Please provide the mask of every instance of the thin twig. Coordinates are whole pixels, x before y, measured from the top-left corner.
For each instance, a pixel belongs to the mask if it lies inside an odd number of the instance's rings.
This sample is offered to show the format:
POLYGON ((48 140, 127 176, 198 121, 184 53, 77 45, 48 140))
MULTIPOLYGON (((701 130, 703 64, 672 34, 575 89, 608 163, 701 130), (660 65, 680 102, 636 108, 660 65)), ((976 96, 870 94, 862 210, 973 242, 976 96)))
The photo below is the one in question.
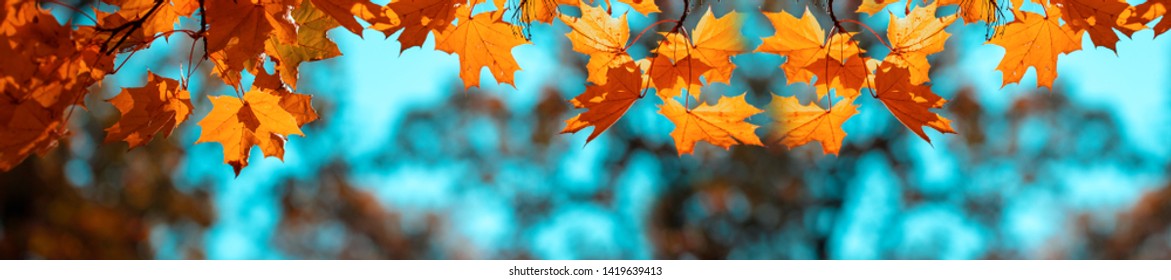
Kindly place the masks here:
POLYGON ((135 32, 142 27, 146 20, 152 16, 165 1, 161 0, 155 0, 155 4, 141 17, 132 21, 123 24, 111 29, 106 29, 98 27, 97 29, 101 31, 110 31, 114 34, 118 34, 124 30, 126 31, 121 37, 113 46, 109 45, 110 40, 107 40, 103 47, 102 51, 108 55, 111 54, 135 32))
POLYGON ((676 20, 670 19, 665 19, 656 22, 649 25, 645 28, 632 40, 626 44, 623 48, 623 50, 627 49, 635 43, 639 41, 644 34, 654 27, 660 24, 672 22, 677 22, 676 20))
POLYGON ((95 23, 99 22, 93 17, 87 14, 83 11, 76 7, 56 0, 43 0, 47 3, 54 4, 65 8, 73 11, 75 15, 81 15, 92 21, 95 23))

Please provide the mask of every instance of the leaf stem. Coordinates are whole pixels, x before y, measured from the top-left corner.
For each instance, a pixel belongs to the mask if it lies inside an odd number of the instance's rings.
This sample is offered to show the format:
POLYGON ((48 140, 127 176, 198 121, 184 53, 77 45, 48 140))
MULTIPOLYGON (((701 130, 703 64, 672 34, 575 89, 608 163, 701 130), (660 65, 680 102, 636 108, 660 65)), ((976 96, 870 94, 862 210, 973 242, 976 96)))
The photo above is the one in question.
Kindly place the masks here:
POLYGON ((848 23, 852 23, 861 27, 868 31, 883 45, 894 52, 895 50, 892 45, 888 44, 878 33, 869 26, 857 20, 851 19, 843 19, 842 22, 848 23))
POLYGON ((624 46, 623 50, 625 50, 631 46, 635 43, 639 41, 644 34, 654 27, 660 24, 671 22, 677 22, 673 19, 665 19, 656 22, 649 25, 640 32, 634 39, 629 42, 624 46))
POLYGON ((94 22, 95 24, 98 22, 94 17, 87 14, 81 10, 77 7, 61 2, 58 0, 43 0, 47 3, 54 4, 65 8, 73 11, 74 13, 79 14, 94 22))

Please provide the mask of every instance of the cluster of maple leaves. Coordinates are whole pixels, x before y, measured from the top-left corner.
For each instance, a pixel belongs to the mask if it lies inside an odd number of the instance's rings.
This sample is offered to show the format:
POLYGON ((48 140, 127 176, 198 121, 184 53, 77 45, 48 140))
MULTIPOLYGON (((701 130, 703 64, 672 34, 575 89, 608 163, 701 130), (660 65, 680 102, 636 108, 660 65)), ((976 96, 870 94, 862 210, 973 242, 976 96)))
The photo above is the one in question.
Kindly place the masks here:
MULTIPOLYGON (((859 111, 855 102, 864 92, 881 101, 894 117, 927 142, 924 126, 945 133, 954 133, 949 120, 930 110, 943 107, 946 100, 931 92, 928 56, 942 51, 949 34, 943 30, 959 18, 965 23, 999 25, 1007 9, 1013 18, 989 42, 1007 49, 999 67, 1005 84, 1019 82, 1029 66, 1036 69, 1039 86, 1052 87, 1058 55, 1079 50, 1084 31, 1095 45, 1114 49, 1120 33, 1128 37, 1166 14, 1168 0, 1150 0, 1134 7, 1121 0, 1038 0, 1041 11, 1021 9, 1026 0, 936 0, 919 7, 907 2, 905 17, 892 16, 884 38, 860 21, 838 20, 831 8, 832 25, 824 26, 808 8, 800 17, 784 12, 763 12, 776 31, 752 51, 741 31, 744 15, 733 11, 717 18, 708 8, 692 29, 684 23, 695 7, 685 0, 682 18, 660 20, 632 39, 626 14, 613 14, 610 0, 396 0, 381 6, 365 0, 103 0, 90 13, 53 1, 0 0, 0 130, 0 170, 9 170, 34 153, 43 154, 67 134, 65 121, 93 87, 118 69, 114 56, 145 49, 158 39, 181 34, 201 43, 205 56, 191 59, 196 68, 209 59, 214 74, 236 90, 235 95, 208 96, 214 108, 201 121, 200 141, 221 143, 225 161, 238 172, 248 164, 249 150, 258 145, 265 156, 282 157, 288 135, 303 135, 300 127, 317 119, 309 95, 296 93, 299 64, 342 55, 325 33, 338 26, 361 37, 367 28, 390 36, 397 34, 402 50, 420 46, 433 35, 436 50, 458 55, 464 88, 479 86, 481 69, 487 67, 498 83, 514 84, 513 73, 520 70, 510 50, 529 41, 517 31, 530 24, 562 22, 572 30, 566 34, 574 50, 588 56, 587 89, 569 102, 587 110, 568 120, 563 134, 593 126, 589 142, 617 122, 633 104, 653 90, 662 101, 659 112, 677 126, 672 133, 679 155, 689 154, 700 141, 727 148, 733 145, 764 145, 747 117, 766 112, 746 102, 743 95, 721 95, 716 103, 692 105, 692 100, 701 100, 701 87, 713 83, 729 83, 736 67, 730 57, 751 52, 772 53, 787 58, 781 67, 788 83, 809 83, 817 88, 817 100, 804 105, 795 97, 774 96, 768 108, 774 123, 766 142, 792 148, 817 141, 826 153, 837 154, 846 134, 840 126, 859 111), (92 18, 94 25, 61 24, 43 5, 61 5, 92 18), (665 30, 645 37, 656 45, 646 57, 635 59, 627 50, 655 27, 665 30), (891 52, 881 59, 869 57, 857 37, 872 36, 891 52), (196 29, 178 29, 181 17, 199 21, 196 29), (954 14, 938 16, 937 7, 958 5, 954 14), (473 13, 474 6, 491 4, 499 9, 473 13), (244 71, 256 77, 247 88, 241 82, 244 71), (516 17, 506 20, 504 15, 511 10, 516 17), (846 25, 869 33, 847 31, 846 25), (574 9, 581 13, 561 13, 562 9, 574 9), (273 65, 271 74, 264 66, 267 61, 273 65)), ((186 82, 149 73, 144 87, 127 88, 108 101, 121 112, 121 119, 107 129, 106 142, 126 141, 132 149, 144 145, 161 132, 165 138, 194 111, 186 82)), ((652 0, 617 0, 645 15, 662 12, 652 0)), ((855 12, 875 14, 896 1, 864 0, 855 12)), ((1153 28, 1157 36, 1167 31, 1171 21, 1159 20, 1153 28)))

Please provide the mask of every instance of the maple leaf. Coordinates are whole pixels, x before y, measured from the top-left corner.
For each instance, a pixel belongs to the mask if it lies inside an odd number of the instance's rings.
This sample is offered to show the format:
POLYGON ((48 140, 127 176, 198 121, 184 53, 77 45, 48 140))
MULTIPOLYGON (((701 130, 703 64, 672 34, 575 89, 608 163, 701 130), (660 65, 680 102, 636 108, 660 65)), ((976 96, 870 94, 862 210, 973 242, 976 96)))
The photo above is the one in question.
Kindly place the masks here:
POLYGON ((263 8, 264 12, 264 18, 273 29, 269 37, 276 37, 281 43, 288 44, 293 44, 297 43, 297 23, 293 21, 289 15, 294 8, 298 6, 301 0, 252 0, 259 6, 263 8))
POLYGON ((629 28, 626 23, 626 14, 622 15, 618 18, 611 17, 604 9, 582 4, 580 8, 583 14, 580 18, 563 15, 559 17, 572 30, 565 35, 569 38, 574 51, 590 56, 587 65, 587 81, 597 84, 606 84, 609 69, 628 64, 632 59, 626 51, 626 45, 629 38, 629 28))
POLYGON ((829 110, 823 109, 815 103, 802 106, 796 97, 784 97, 773 95, 773 99, 769 106, 774 120, 774 129, 769 138, 769 142, 784 145, 791 149, 815 141, 819 142, 825 154, 838 154, 844 138, 847 134, 841 127, 847 120, 858 113, 857 106, 852 104, 854 100, 849 98, 840 100, 829 110))
MULTIPOLYGON (((970 24, 971 23, 984 22, 991 25, 996 24, 999 20, 1002 7, 998 3, 999 0, 940 0, 934 3, 938 6, 959 5, 959 10, 957 13, 964 23, 970 24)), ((1019 10, 1019 4, 1012 10, 1019 10)))
POLYGON ((817 54, 816 59, 821 59, 827 57, 831 59, 843 62, 850 58, 858 57, 862 54, 865 54, 866 51, 859 46, 857 41, 852 38, 858 33, 856 32, 839 32, 832 35, 822 48, 817 54))
POLYGON ((774 35, 762 39, 762 44, 754 51, 773 53, 786 56, 786 61, 781 66, 789 84, 800 82, 808 82, 812 80, 813 74, 803 68, 816 60, 823 48, 825 33, 811 12, 807 8, 803 16, 799 19, 785 12, 763 12, 776 30, 774 35))
POLYGON ((529 42, 514 33, 511 26, 501 20, 502 11, 487 13, 481 13, 449 30, 436 44, 436 49, 452 54, 457 54, 459 58, 461 67, 460 77, 464 81, 465 89, 479 85, 481 68, 487 67, 499 83, 514 85, 514 72, 520 69, 511 53, 512 48, 529 42))
POLYGON ((312 96, 305 94, 294 93, 281 82, 280 73, 272 74, 262 71, 256 75, 253 86, 257 89, 271 93, 279 97, 281 107, 294 116, 299 127, 318 119, 316 111, 312 108, 311 101, 312 96))
POLYGON ((266 53, 270 54, 282 76, 283 81, 295 90, 298 79, 298 68, 301 63, 322 60, 342 55, 336 44, 326 37, 326 32, 340 25, 334 19, 316 8, 308 1, 304 1, 299 7, 293 10, 292 17, 298 25, 297 38, 297 44, 284 44, 276 38, 269 38, 265 45, 266 53))
MULTIPOLYGON (((545 23, 551 23, 560 15, 558 8, 561 5, 573 5, 583 7, 589 7, 579 0, 517 0, 521 22, 530 22, 535 21, 545 23)), ((501 5, 498 2, 497 6, 501 5)), ((583 15, 584 18, 584 10, 583 15)))
POLYGON ((667 99, 660 109, 660 113, 668 118, 676 126, 671 135, 674 139, 679 156, 692 153, 696 142, 703 141, 727 149, 734 145, 738 144, 762 146, 762 143, 754 131, 758 126, 744 121, 748 117, 764 112, 745 101, 745 94, 734 97, 721 96, 715 106, 704 103, 693 109, 689 110, 677 101, 673 99, 667 99))
POLYGON ((240 72, 246 69, 253 69, 257 63, 269 37, 274 36, 283 44, 297 44, 296 27, 291 17, 285 16, 292 7, 286 3, 294 0, 277 0, 255 4, 248 1, 224 0, 206 0, 206 10, 214 11, 206 15, 208 27, 206 38, 207 48, 211 58, 216 64, 216 74, 229 85, 240 88, 240 72))
POLYGON ((816 87, 818 100, 822 98, 828 93, 830 89, 835 89, 838 94, 848 98, 854 98, 860 95, 860 91, 867 81, 870 68, 865 63, 865 59, 861 57, 847 58, 845 62, 830 58, 821 58, 807 66, 806 70, 819 75, 814 85, 816 87))
POLYGON ((707 66, 700 72, 695 72, 696 69, 687 69, 686 73, 698 73, 691 76, 703 76, 708 84, 717 82, 729 84, 736 65, 731 62, 730 57, 746 52, 746 43, 740 30, 743 24, 743 20, 740 14, 732 12, 718 19, 714 16, 709 8, 692 32, 690 37, 678 32, 663 32, 664 39, 654 52, 658 55, 667 57, 677 63, 687 57, 691 57, 700 61, 695 66, 707 66))
POLYGON ((588 126, 594 126, 594 130, 585 142, 590 142, 620 119, 631 106, 640 98, 642 83, 641 75, 635 67, 619 67, 610 69, 607 74, 609 78, 606 84, 596 84, 588 86, 585 92, 571 100, 575 108, 584 108, 588 110, 566 121, 566 126, 560 133, 575 133, 588 126))
POLYGON ((237 177, 242 169, 248 165, 249 152, 253 146, 260 146, 264 155, 276 157, 283 160, 286 137, 290 135, 304 135, 298 126, 297 119, 281 105, 281 98, 267 91, 255 89, 245 92, 243 100, 230 96, 209 96, 213 107, 212 111, 197 124, 203 129, 196 143, 217 142, 223 146, 224 161, 233 167, 237 177))
POLYGON ((75 30, 58 22, 49 11, 40 9, 35 3, 30 2, 31 7, 14 9, 11 15, 16 20, 9 20, 4 24, 11 24, 12 31, 18 33, 12 37, 0 36, 5 42, 0 45, 0 72, 0 92, 11 98, 21 100, 35 100, 43 107, 56 111, 75 105, 84 106, 82 97, 88 93, 88 87, 100 80, 112 70, 113 56, 106 53, 96 41, 105 39, 96 37, 92 26, 75 30))
MULTIPOLYGON (((707 75, 718 71, 696 56, 701 54, 683 33, 677 32, 660 32, 664 38, 653 52, 655 56, 639 65, 646 66, 644 70, 651 80, 650 86, 657 90, 657 95, 662 99, 667 99, 680 94, 685 90, 698 99, 700 92, 700 88, 703 84, 701 78, 707 79, 709 83, 713 81, 707 75)), ((730 79, 731 69, 726 73, 730 79)), ((713 50, 709 49, 709 57, 713 50)), ((727 61, 727 56, 722 60, 727 61)))
POLYGON ((49 10, 42 9, 38 1, 3 1, 0 6, 0 55, 0 101, 0 170, 10 170, 32 154, 44 154, 57 145, 57 141, 67 133, 64 110, 72 106, 84 106, 83 100, 89 88, 113 70, 113 57, 101 48, 105 39, 97 34, 93 25, 75 28, 72 24, 61 24, 49 10))
POLYGON ((1088 32, 1091 40, 1095 45, 1105 47, 1116 52, 1116 44, 1120 39, 1114 30, 1116 29, 1128 37, 1145 26, 1141 25, 1126 25, 1124 18, 1119 17, 1128 9, 1132 7, 1124 1, 1120 0, 1052 0, 1053 4, 1061 9, 1061 17, 1074 32, 1084 31, 1088 32))
POLYGON ((647 73, 652 81, 651 86, 657 90, 656 93, 659 97, 665 100, 681 94, 684 89, 691 95, 699 99, 701 83, 700 79, 703 74, 712 68, 693 57, 689 56, 677 61, 673 62, 666 55, 658 55, 651 59, 647 73))
POLYGON ((827 43, 825 39, 825 33, 810 11, 806 9, 804 15, 799 19, 785 12, 764 12, 776 31, 774 35, 762 39, 762 44, 754 51, 778 54, 786 57, 786 61, 781 66, 789 84, 800 82, 810 83, 815 73, 805 69, 818 60, 827 57, 837 60, 839 65, 844 65, 847 58, 856 56, 863 51, 857 45, 851 38, 855 33, 846 32, 834 34, 827 43))
POLYGON ((925 126, 930 127, 942 133, 956 133, 950 125, 950 121, 928 110, 942 108, 946 100, 931 92, 930 86, 911 84, 909 79, 910 73, 908 69, 897 67, 888 67, 879 71, 875 80, 876 96, 901 123, 929 143, 931 142, 921 127, 925 126))
POLYGON ((120 7, 118 12, 102 17, 98 25, 114 30, 116 34, 123 34, 130 37, 134 44, 144 44, 155 35, 167 31, 173 30, 180 16, 190 16, 194 10, 188 3, 178 2, 181 6, 177 7, 169 1, 141 0, 105 0, 104 2, 120 7), (130 25, 122 26, 133 21, 142 21, 131 30, 130 25), (134 29, 135 34, 125 34, 122 30, 129 32, 134 29))
POLYGON ((618 0, 618 1, 628 5, 638 12, 644 15, 648 15, 652 13, 661 13, 661 11, 657 4, 652 0, 618 0))
POLYGON ((1071 30, 1068 25, 1059 24, 1060 11, 1053 8, 1046 8, 1047 17, 1029 12, 1018 12, 1014 21, 1005 26, 1004 34, 1014 34, 1010 36, 997 36, 987 43, 998 45, 1006 49, 1006 54, 997 68, 1004 73, 1003 85, 1019 82, 1030 66, 1036 69, 1038 86, 1052 88, 1052 84, 1057 75, 1056 70, 1058 55, 1072 52, 1081 49, 1082 33, 1071 30))
MULTIPOLYGON (((316 9, 327 15, 350 32, 362 37, 363 26, 354 18, 357 16, 371 22, 378 21, 380 17, 384 17, 381 8, 367 0, 309 0, 316 9)), ((294 20, 299 25, 305 25, 301 20, 294 20)), ((389 21, 388 17, 381 20, 389 21)))
POLYGON ((14 101, 7 98, 0 98, 0 134, 5 136, 0 138, 0 171, 9 171, 30 155, 34 153, 42 155, 57 145, 57 141, 62 135, 64 131, 62 117, 59 110, 55 110, 41 106, 38 102, 30 100, 26 101, 14 101))
POLYGON ((703 74, 709 84, 716 82, 730 84, 731 75, 736 67, 730 60, 731 56, 737 55, 746 52, 746 42, 741 31, 744 21, 742 15, 735 12, 731 12, 719 18, 715 17, 709 7, 691 33, 691 42, 688 42, 686 37, 677 34, 665 37, 670 41, 663 45, 671 48, 672 59, 682 54, 696 58, 705 65, 710 66, 712 69, 703 74))
POLYGON ((185 121, 191 113, 193 108, 189 98, 190 93, 180 87, 178 81, 147 72, 147 83, 143 87, 135 88, 124 88, 121 93, 108 101, 118 109, 121 114, 120 120, 112 126, 106 129, 107 135, 105 142, 126 141, 131 149, 147 144, 155 135, 161 132, 164 137, 168 137, 177 125, 185 121))
MULTIPOLYGON (((1165 0, 1149 0, 1145 2, 1127 10, 1124 14, 1120 16, 1120 20, 1125 19, 1127 26, 1144 26, 1158 18, 1163 18, 1152 28, 1156 37, 1171 29, 1171 20, 1166 17, 1169 6, 1171 6, 1171 1, 1165 0)), ((1130 27, 1133 29, 1138 27, 1130 27)))
POLYGON ((861 3, 855 12, 858 13, 865 13, 873 16, 877 13, 885 9, 889 5, 899 1, 893 0, 862 0, 861 3))
POLYGON ((920 84, 930 81, 929 75, 930 65, 926 56, 943 51, 946 40, 951 36, 944 29, 955 21, 956 16, 952 15, 939 18, 935 17, 936 7, 933 3, 927 6, 914 9, 906 18, 896 18, 892 13, 887 33, 892 48, 891 53, 886 56, 885 61, 897 67, 902 67, 910 70, 911 83, 920 84))
POLYGON ((200 8, 199 6, 200 0, 170 0, 172 9, 181 16, 188 17, 192 16, 194 12, 200 8))
POLYGON ((421 47, 428 35, 432 33, 441 34, 447 31, 452 26, 451 21, 455 20, 457 11, 466 4, 466 0, 398 0, 388 4, 388 9, 395 13, 400 20, 399 24, 373 28, 381 31, 388 37, 401 30, 398 40, 401 44, 400 53, 412 47, 421 47))
POLYGON ((314 121, 318 119, 318 115, 313 107, 311 102, 312 96, 307 94, 303 94, 286 91, 275 91, 276 94, 280 99, 279 105, 286 111, 293 115, 296 122, 299 127, 314 121))
POLYGON ((689 38, 684 33, 670 31, 672 32, 659 32, 658 34, 663 37, 656 48, 651 52, 658 56, 663 56, 671 61, 676 61, 681 60, 692 55, 694 51, 693 45, 689 42, 689 38))
POLYGON ((0 0, 0 35, 11 36, 17 34, 17 28, 29 24, 36 15, 40 8, 38 4, 27 1, 9 0, 0 0))
POLYGON ((834 34, 826 45, 820 50, 816 60, 803 67, 803 71, 814 74, 819 75, 817 81, 811 84, 815 86, 819 99, 825 96, 831 89, 846 97, 857 97, 871 73, 867 63, 873 59, 862 56, 862 50, 852 38, 857 33, 844 32, 834 34))

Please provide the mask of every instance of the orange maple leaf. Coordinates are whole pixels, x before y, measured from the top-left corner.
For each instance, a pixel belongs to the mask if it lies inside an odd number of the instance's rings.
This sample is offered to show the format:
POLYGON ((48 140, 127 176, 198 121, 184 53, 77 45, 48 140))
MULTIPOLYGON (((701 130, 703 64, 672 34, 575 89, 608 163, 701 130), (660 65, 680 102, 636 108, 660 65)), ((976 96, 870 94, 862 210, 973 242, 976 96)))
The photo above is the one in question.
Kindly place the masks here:
POLYGON ((0 36, 4 42, 0 46, 0 88, 0 94, 18 100, 34 100, 42 107, 58 112, 69 106, 76 105, 84 107, 83 98, 89 92, 88 87, 99 81, 108 73, 112 71, 113 55, 107 54, 101 47, 99 41, 105 42, 107 37, 97 35, 93 26, 74 29, 67 25, 63 25, 47 10, 42 10, 35 2, 21 2, 7 12, 7 18, 0 14, 2 29, 10 29, 12 36, 0 36))
POLYGON ((1058 55, 1072 52, 1081 49, 1082 33, 1073 31, 1069 26, 1060 24, 1060 10, 1053 8, 1046 8, 1046 16, 1028 12, 1018 12, 1014 21, 1005 26, 1004 33, 1012 36, 996 36, 987 44, 996 44, 1006 49, 1006 53, 1001 62, 996 68, 1004 73, 1002 86, 1020 81, 1030 66, 1036 69, 1038 86, 1052 89, 1052 84, 1057 75, 1056 70, 1058 55))
POLYGON ((911 83, 920 84, 930 81, 929 75, 930 65, 926 56, 943 51, 946 40, 951 36, 944 29, 955 21, 956 15, 945 16, 940 18, 935 17, 936 8, 935 4, 930 4, 924 7, 916 8, 906 18, 896 18, 892 13, 887 33, 892 48, 891 53, 886 56, 885 61, 897 67, 902 67, 910 70, 911 83))
POLYGON ((61 111, 43 107, 35 100, 16 101, 5 98, 0 98, 0 134, 5 136, 0 138, 0 171, 9 171, 33 153, 43 154, 57 145, 57 139, 61 138, 64 132, 64 128, 61 111))
POLYGON ((270 55, 282 77, 284 83, 295 89, 298 81, 298 68, 301 63, 322 60, 342 55, 336 44, 326 37, 326 32, 340 25, 334 19, 310 4, 310 1, 304 1, 300 6, 292 11, 292 17, 298 25, 297 34, 297 42, 293 44, 286 44, 274 37, 269 38, 265 44, 266 53, 270 55))
POLYGON ((807 8, 800 20, 786 12, 763 12, 775 29, 775 34, 769 37, 763 38, 761 45, 754 51, 773 53, 787 57, 785 62, 781 66, 789 84, 812 81, 813 73, 803 69, 808 65, 812 63, 821 56, 825 38, 825 33, 812 13, 807 8))
POLYGON ((901 123, 929 143, 931 142, 921 127, 925 126, 930 127, 942 133, 957 133, 950 125, 950 120, 930 111, 930 109, 937 109, 942 107, 946 100, 932 93, 929 86, 911 84, 909 79, 910 73, 906 68, 894 67, 880 70, 876 77, 876 96, 901 123))
POLYGON ((745 94, 734 97, 721 96, 715 106, 704 103, 693 109, 689 110, 677 101, 673 99, 667 99, 660 109, 660 113, 676 125, 671 134, 674 140, 679 155, 692 153, 696 143, 702 141, 727 149, 736 144, 763 146, 755 131, 758 126, 745 122, 746 118, 764 112, 745 101, 745 94))
POLYGON ((217 142, 223 146, 224 161, 233 167, 237 177, 242 169, 248 165, 249 152, 253 146, 259 145, 264 155, 276 157, 283 160, 285 142, 289 135, 304 135, 298 126, 297 119, 281 105, 281 97, 265 90, 254 89, 245 93, 243 100, 229 96, 209 96, 213 109, 199 124, 202 129, 200 136, 196 143, 217 142))
POLYGON ((278 73, 276 75, 265 72, 261 72, 256 75, 253 85, 254 88, 271 93, 279 97, 281 107, 294 116, 299 127, 318 119, 318 115, 312 107, 311 103, 312 95, 294 93, 282 83, 278 75, 283 76, 278 73))
POLYGON ((192 16, 194 12, 198 10, 199 6, 200 0, 171 0, 170 3, 175 12, 176 12, 181 16, 192 16))
POLYGON ((857 13, 865 13, 873 16, 877 13, 885 9, 889 5, 899 1, 893 0, 862 0, 860 6, 854 11, 857 13))
POLYGON ((147 144, 155 135, 161 132, 164 137, 169 137, 175 127, 186 120, 191 113, 193 108, 190 98, 190 93, 180 87, 180 83, 176 80, 158 76, 148 71, 146 85, 138 88, 124 88, 121 93, 108 101, 118 109, 121 114, 119 121, 112 126, 106 129, 107 135, 105 142, 126 141, 131 149, 147 144))
POLYGON ((686 89, 690 95, 699 99, 702 74, 712 68, 691 56, 673 62, 666 55, 658 55, 651 59, 647 74, 652 81, 651 86, 657 90, 656 93, 659 97, 665 100, 681 94, 686 89))
POLYGON ((571 100, 575 108, 584 108, 588 110, 566 121, 566 126, 560 133, 575 133, 588 126, 594 126, 594 129, 585 142, 590 142, 620 119, 625 113, 640 97, 642 85, 641 73, 631 64, 629 67, 623 67, 611 68, 608 72, 608 82, 602 85, 596 84, 588 86, 585 92, 571 100))
MULTIPOLYGON (((368 0, 309 0, 317 10, 327 15, 350 32, 362 37, 363 26, 354 18, 356 16, 370 22, 374 22, 378 21, 380 17, 385 17, 380 7, 372 3, 368 0)), ((298 25, 304 25, 301 21, 297 20, 298 25)), ((391 19, 385 18, 381 19, 388 21, 391 19)))
POLYGON ((822 98, 832 89, 840 95, 849 98, 854 98, 860 95, 860 91, 865 85, 869 72, 867 71, 873 68, 867 68, 863 58, 860 57, 848 58, 845 63, 832 59, 821 58, 805 68, 819 76, 814 84, 816 88, 818 100, 822 98))
POLYGON ((314 121, 318 119, 318 115, 313 107, 311 102, 312 98, 311 95, 295 93, 286 91, 275 91, 280 100, 279 105, 286 111, 293 115, 296 122, 299 127, 314 121))
POLYGON ((735 12, 731 12, 719 18, 715 17, 709 8, 692 31, 689 43, 687 37, 677 34, 665 35, 667 40, 657 53, 671 55, 672 60, 678 60, 686 55, 696 58, 704 64, 712 68, 703 74, 708 83, 720 82, 726 84, 730 83, 731 76, 736 66, 730 61, 731 56, 737 55, 747 51, 747 44, 741 31, 744 21, 742 15, 735 12))
POLYGON ((629 28, 626 23, 626 15, 624 14, 617 18, 612 17, 601 8, 583 4, 579 6, 582 12, 581 18, 573 17, 562 14, 560 18, 572 30, 565 35, 569 38, 574 51, 589 55, 587 66, 587 81, 597 84, 607 84, 608 70, 631 62, 632 58, 626 51, 626 45, 629 38, 629 28))
POLYGON ((101 47, 108 37, 99 36, 94 26, 77 27, 70 25, 64 25, 37 1, 17 1, 11 0, 0 3, 0 40, 4 41, 0 46, 0 110, 0 171, 9 170, 34 153, 42 155, 57 145, 58 140, 67 133, 65 110, 75 105, 84 107, 84 98, 89 92, 88 88, 99 81, 112 70, 113 56, 108 54, 101 47))
POLYGON ((216 74, 228 84, 236 88, 240 87, 240 72, 246 69, 254 69, 257 64, 270 36, 275 37, 283 44, 297 44, 296 26, 291 17, 284 17, 293 7, 287 3, 294 0, 278 0, 254 4, 249 1, 223 0, 206 0, 206 10, 219 11, 207 14, 208 31, 206 36, 207 48, 211 58, 216 64, 216 74))
POLYGON ((479 13, 468 20, 462 21, 456 27, 449 30, 436 42, 436 49, 452 54, 457 54, 459 58, 461 67, 460 77, 464 81, 465 89, 479 85, 481 68, 487 67, 499 83, 514 85, 514 72, 520 69, 511 52, 512 48, 528 42, 513 31, 512 26, 501 19, 503 11, 479 13))
POLYGON ((1116 44, 1120 39, 1114 30, 1116 29, 1128 37, 1145 26, 1141 25, 1127 25, 1125 19, 1119 17, 1132 7, 1123 0, 1053 0, 1052 4, 1061 9, 1061 17, 1074 32, 1087 31, 1091 40, 1095 45, 1105 47, 1116 52, 1116 44))
POLYGON ((192 6, 188 3, 180 2, 174 4, 169 1, 141 0, 110 0, 105 2, 119 7, 119 11, 101 18, 99 25, 105 28, 116 30, 114 35, 128 35, 135 44, 150 43, 145 40, 152 39, 154 35, 174 29, 174 24, 178 22, 180 16, 190 16, 199 5, 192 6), (133 30, 128 28, 114 29, 120 25, 126 24, 132 21, 141 21, 134 34, 124 34, 133 30))
MULTIPOLYGON (((1004 7, 998 4, 1000 0, 940 0, 934 3, 938 6, 958 5, 959 9, 957 14, 966 24, 975 23, 982 21, 990 25, 995 24, 1001 19, 999 14, 1004 7)), ((1013 3, 1016 7, 1011 10, 1019 10, 1019 2, 1013 3)))
POLYGON ((656 4, 654 0, 617 0, 630 6, 635 10, 644 15, 648 15, 652 13, 660 13, 661 11, 657 4, 656 4))
MULTIPOLYGON (((573 5, 583 7, 589 6, 578 0, 518 0, 517 6, 519 15, 520 22, 530 22, 535 21, 545 23, 551 23, 561 14, 558 9, 560 5, 573 5)), ((498 9, 502 3, 496 3, 498 9)), ((502 0, 497 0, 497 2, 505 2, 502 0)))
POLYGON ((1171 8, 1171 1, 1165 0, 1149 0, 1128 10, 1120 17, 1126 19, 1127 26, 1132 26, 1136 25, 1143 26, 1159 18, 1163 18, 1152 28, 1156 37, 1171 29, 1171 20, 1166 17, 1169 8, 1171 8))
POLYGON ((401 30, 403 31, 397 39, 401 44, 400 53, 412 47, 422 46, 428 35, 434 32, 437 36, 450 28, 458 10, 466 8, 466 0, 398 0, 388 4, 388 9, 394 13, 400 20, 399 24, 394 24, 383 27, 376 26, 375 29, 380 30, 388 37, 401 30))
POLYGON ((845 65, 845 61, 849 58, 858 56, 862 51, 858 46, 856 42, 851 39, 855 33, 849 32, 836 33, 826 42, 824 31, 810 11, 806 9, 805 14, 799 19, 785 12, 764 12, 776 31, 774 35, 762 39, 762 44, 754 51, 778 54, 786 57, 786 61, 781 66, 789 84, 800 82, 810 83, 815 73, 806 69, 818 60, 828 57, 838 61, 838 65, 845 65))
POLYGON ((844 138, 847 134, 841 127, 848 119, 858 113, 857 106, 852 104, 854 100, 849 98, 840 100, 829 110, 823 109, 814 102, 808 105, 801 105, 796 97, 784 97, 773 95, 773 99, 769 106, 774 120, 774 130, 769 137, 769 142, 782 144, 791 149, 815 141, 819 142, 825 154, 838 154, 844 138))

